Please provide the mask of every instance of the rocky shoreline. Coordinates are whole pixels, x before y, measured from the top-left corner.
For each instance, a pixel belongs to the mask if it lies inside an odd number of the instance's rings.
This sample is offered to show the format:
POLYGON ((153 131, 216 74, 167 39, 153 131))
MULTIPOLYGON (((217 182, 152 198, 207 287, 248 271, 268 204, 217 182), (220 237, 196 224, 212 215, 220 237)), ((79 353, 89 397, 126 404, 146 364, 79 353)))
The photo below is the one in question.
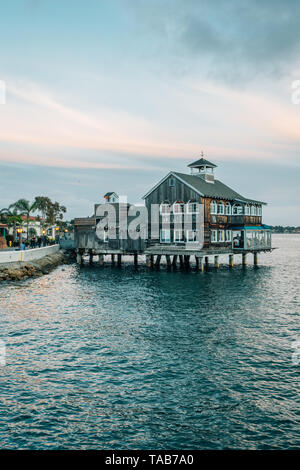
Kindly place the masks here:
POLYGON ((40 277, 48 273, 53 269, 58 266, 64 264, 69 264, 70 260, 69 256, 62 250, 58 252, 51 255, 48 255, 40 259, 33 262, 13 263, 4 265, 0 265, 0 282, 5 281, 17 281, 22 280, 30 278, 40 277))

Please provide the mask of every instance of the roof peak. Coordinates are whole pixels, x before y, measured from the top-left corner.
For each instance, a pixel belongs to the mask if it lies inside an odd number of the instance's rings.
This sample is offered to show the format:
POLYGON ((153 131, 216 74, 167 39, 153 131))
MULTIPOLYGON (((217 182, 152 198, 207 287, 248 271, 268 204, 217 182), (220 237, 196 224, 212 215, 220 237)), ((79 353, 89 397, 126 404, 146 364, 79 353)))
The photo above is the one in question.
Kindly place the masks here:
POLYGON ((193 168, 197 168, 203 166, 209 167, 211 168, 215 168, 218 166, 213 163, 202 157, 200 159, 195 161, 192 163, 188 165, 188 167, 193 168))

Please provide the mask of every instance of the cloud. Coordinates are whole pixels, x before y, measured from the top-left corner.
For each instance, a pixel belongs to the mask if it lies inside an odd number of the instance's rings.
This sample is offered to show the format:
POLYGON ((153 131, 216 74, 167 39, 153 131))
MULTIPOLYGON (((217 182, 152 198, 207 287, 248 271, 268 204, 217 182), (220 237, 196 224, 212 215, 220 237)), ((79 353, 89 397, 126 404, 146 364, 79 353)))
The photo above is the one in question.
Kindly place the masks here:
POLYGON ((256 79, 258 75, 279 76, 291 74, 296 62, 299 66, 300 31, 299 27, 300 5, 297 0, 289 0, 285 2, 278 0, 229 0, 225 2, 218 0, 177 0, 157 2, 151 0, 147 2, 141 0, 130 4, 139 20, 139 31, 142 36, 150 35, 156 35, 157 53, 165 56, 169 64, 176 57, 176 64, 184 70, 195 70, 209 77, 234 82, 256 79), (160 53, 158 49, 161 44, 160 53))

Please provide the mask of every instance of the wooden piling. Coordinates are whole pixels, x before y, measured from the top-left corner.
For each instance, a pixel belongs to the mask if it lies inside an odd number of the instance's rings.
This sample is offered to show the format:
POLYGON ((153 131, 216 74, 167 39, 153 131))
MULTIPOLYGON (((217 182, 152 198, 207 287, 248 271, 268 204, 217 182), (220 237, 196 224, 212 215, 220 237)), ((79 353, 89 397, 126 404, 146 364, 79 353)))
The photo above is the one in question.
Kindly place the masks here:
POLYGON ((199 258, 199 268, 202 273, 204 270, 204 266, 203 257, 199 257, 198 260, 199 258))
POLYGON ((185 267, 184 266, 184 260, 183 255, 179 255, 180 265, 181 268, 185 267))
POLYGON ((81 265, 82 263, 82 257, 81 253, 77 252, 77 254, 76 258, 77 264, 81 265))
POLYGON ((208 269, 209 267, 209 258, 207 255, 205 258, 205 268, 208 269))
POLYGON ((257 266, 258 264, 258 254, 256 251, 254 254, 254 266, 257 266))
POLYGON ((102 266, 100 267, 104 266, 104 255, 102 254, 97 255, 99 256, 99 258, 98 262, 99 266, 102 266))
POLYGON ((150 268, 152 267, 151 258, 152 255, 146 255, 146 267, 150 268))
POLYGON ((242 255, 242 264, 244 268, 247 264, 247 255, 248 254, 244 253, 242 255))
POLYGON ((111 254, 111 262, 113 266, 115 263, 115 255, 113 254, 111 254))
POLYGON ((230 268, 234 267, 234 255, 232 254, 230 255, 229 256, 229 267, 232 267, 230 268))
POLYGON ((196 270, 199 270, 199 258, 196 254, 195 256, 196 268, 196 270))
POLYGON ((219 261, 219 257, 220 256, 216 255, 214 257, 214 266, 217 270, 220 266, 219 261))
POLYGON ((158 269, 159 265, 160 267, 161 255, 157 255, 155 265, 158 269))
POLYGON ((134 266, 137 267, 138 265, 138 255, 136 254, 134 254, 134 266))
POLYGON ((121 266, 122 262, 122 256, 123 255, 119 254, 117 256, 117 262, 118 266, 121 266))
POLYGON ((175 268, 176 270, 177 266, 177 255, 174 255, 173 258, 172 262, 173 268, 175 268))
POLYGON ((89 264, 92 265, 93 265, 93 253, 91 249, 89 252, 89 264))
POLYGON ((166 255, 166 259, 167 267, 170 268, 171 268, 171 259, 170 255, 166 255))

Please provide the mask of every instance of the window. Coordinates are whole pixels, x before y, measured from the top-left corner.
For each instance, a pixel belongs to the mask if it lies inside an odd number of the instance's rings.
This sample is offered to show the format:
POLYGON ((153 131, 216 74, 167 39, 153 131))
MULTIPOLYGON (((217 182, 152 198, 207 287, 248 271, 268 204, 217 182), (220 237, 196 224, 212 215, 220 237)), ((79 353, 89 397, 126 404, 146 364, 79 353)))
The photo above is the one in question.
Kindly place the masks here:
POLYGON ((186 235, 186 240, 188 243, 192 243, 197 241, 197 234, 195 230, 187 230, 186 235))
POLYGON ((258 206, 257 209, 257 214, 258 216, 262 216, 262 206, 258 206))
POLYGON ((181 230, 176 230, 175 228, 174 233, 174 242, 181 242, 185 241, 183 239, 183 231, 181 230))
POLYGON ((108 227, 104 228, 103 235, 103 242, 108 242, 108 228, 106 228, 108 227))
POLYGON ((224 242, 225 240, 225 231, 223 230, 218 230, 218 241, 220 242, 224 242))
POLYGON ((170 243, 170 230, 168 229, 161 229, 160 234, 160 242, 163 243, 170 243))
POLYGON ((212 243, 216 243, 217 241, 217 230, 211 230, 211 241, 212 243))
POLYGON ((224 215, 225 211, 224 204, 221 202, 219 202, 217 206, 217 213, 220 215, 224 215))
POLYGON ((227 242, 231 242, 232 240, 232 231, 230 230, 226 230, 225 235, 225 241, 227 242))
POLYGON ((246 205, 245 206, 245 215, 250 215, 250 208, 248 204, 246 205))
POLYGON ((170 178, 169 181, 169 187, 174 187, 175 186, 175 182, 174 178, 170 178))
POLYGON ((173 205, 173 210, 174 214, 182 214, 184 211, 184 203, 181 201, 176 201, 173 205))
POLYGON ((254 216, 256 215, 256 206, 252 205, 251 208, 251 215, 254 216))
POLYGON ((195 214, 199 213, 199 203, 193 201, 189 201, 188 204, 188 213, 191 214, 195 214))
POLYGON ((170 206, 168 202, 165 202, 160 205, 160 213, 164 215, 169 215, 170 213, 170 206))
POLYGON ((226 215, 231 215, 231 205, 232 204, 228 203, 226 205, 226 215))
POLYGON ((232 211, 232 215, 242 215, 243 213, 243 207, 240 205, 235 204, 233 207, 232 211))
POLYGON ((211 214, 217 214, 217 206, 216 201, 212 201, 211 204, 211 214))

